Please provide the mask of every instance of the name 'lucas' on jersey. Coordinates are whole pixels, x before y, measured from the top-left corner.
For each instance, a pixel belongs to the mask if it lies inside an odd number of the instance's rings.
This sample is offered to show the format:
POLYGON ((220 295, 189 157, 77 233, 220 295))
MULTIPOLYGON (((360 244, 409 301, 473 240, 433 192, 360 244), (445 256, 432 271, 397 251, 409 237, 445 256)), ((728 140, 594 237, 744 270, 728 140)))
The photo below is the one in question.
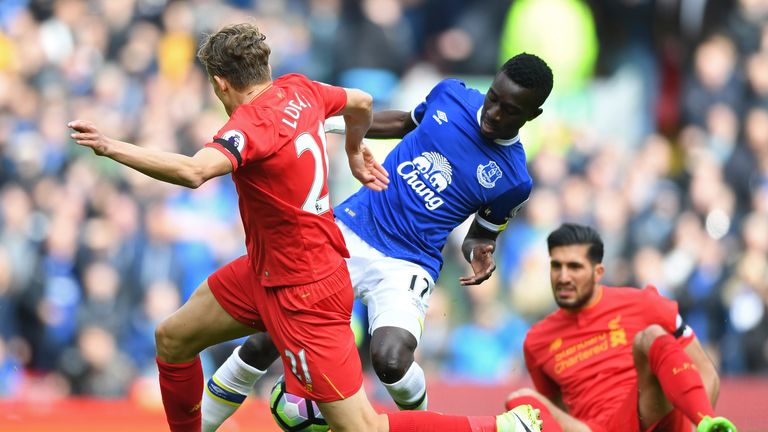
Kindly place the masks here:
POLYGON ((518 136, 507 140, 494 140, 484 137, 480 130, 480 118, 484 97, 479 91, 467 88, 462 81, 447 79, 435 86, 424 101, 410 113, 417 126, 388 155, 383 164, 390 174, 390 186, 381 193, 362 188, 336 208, 336 216, 370 245, 389 256, 421 264, 437 280, 442 263, 441 251, 450 232, 475 212, 482 227, 494 231, 503 230, 507 220, 528 198, 533 182, 527 171, 525 153, 518 136))

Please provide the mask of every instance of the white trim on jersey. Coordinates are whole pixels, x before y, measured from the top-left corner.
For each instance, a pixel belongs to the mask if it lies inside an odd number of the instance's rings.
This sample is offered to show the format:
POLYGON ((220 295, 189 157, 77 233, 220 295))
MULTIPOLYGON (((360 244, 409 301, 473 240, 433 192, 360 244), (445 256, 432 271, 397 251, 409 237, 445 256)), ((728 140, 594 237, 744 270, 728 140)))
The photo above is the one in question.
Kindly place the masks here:
POLYGON ((475 217, 480 226, 492 232, 499 232, 503 231, 506 227, 506 222, 500 225, 492 223, 484 219, 477 213, 475 217))

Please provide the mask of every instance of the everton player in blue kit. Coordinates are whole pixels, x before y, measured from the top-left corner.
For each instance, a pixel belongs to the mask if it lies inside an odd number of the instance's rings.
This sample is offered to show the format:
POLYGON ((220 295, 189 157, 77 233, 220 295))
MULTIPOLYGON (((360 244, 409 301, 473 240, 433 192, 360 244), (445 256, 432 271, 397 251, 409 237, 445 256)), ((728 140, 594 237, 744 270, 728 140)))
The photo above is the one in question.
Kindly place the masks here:
MULTIPOLYGON (((553 86, 552 72, 544 61, 532 54, 519 54, 502 65, 486 94, 466 87, 462 81, 450 79, 440 82, 412 112, 386 111, 374 113, 373 123, 366 136, 370 138, 403 138, 382 164, 390 174, 390 186, 381 193, 362 188, 334 209, 335 214, 351 256, 347 261, 355 293, 368 307, 371 357, 374 370, 400 409, 426 409, 427 399, 424 372, 413 359, 420 338, 429 297, 443 262, 441 251, 450 232, 474 213, 474 219, 462 246, 463 255, 471 265, 474 274, 460 279, 462 285, 476 285, 490 277, 495 268, 493 254, 496 238, 531 193, 532 181, 527 171, 525 152, 518 133, 522 126, 542 113, 542 106, 553 86)), ((266 334, 255 334, 236 350, 208 382, 203 403, 203 431, 215 430, 242 402, 255 382, 279 355, 266 334)))

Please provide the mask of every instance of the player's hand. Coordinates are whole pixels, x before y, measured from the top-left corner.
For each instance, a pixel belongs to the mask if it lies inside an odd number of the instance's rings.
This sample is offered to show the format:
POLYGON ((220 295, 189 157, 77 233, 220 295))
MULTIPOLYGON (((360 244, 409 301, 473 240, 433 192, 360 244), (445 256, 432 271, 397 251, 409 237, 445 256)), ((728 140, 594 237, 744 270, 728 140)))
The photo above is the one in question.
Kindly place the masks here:
POLYGON ((82 120, 75 120, 68 123, 67 126, 75 131, 70 136, 79 145, 91 148, 95 154, 102 156, 107 155, 109 148, 109 139, 102 134, 95 125, 90 122, 82 120))
POLYGON ((473 276, 468 276, 460 277, 460 283, 462 286, 475 285, 479 284, 488 279, 492 274, 496 268, 495 261, 493 257, 494 245, 486 244, 482 244, 474 247, 473 251, 471 264, 474 274, 473 276))
POLYGON ((359 153, 348 154, 349 163, 352 174, 365 186, 375 191, 381 191, 387 188, 389 182, 388 173, 375 159, 369 148, 363 144, 361 144, 359 153))

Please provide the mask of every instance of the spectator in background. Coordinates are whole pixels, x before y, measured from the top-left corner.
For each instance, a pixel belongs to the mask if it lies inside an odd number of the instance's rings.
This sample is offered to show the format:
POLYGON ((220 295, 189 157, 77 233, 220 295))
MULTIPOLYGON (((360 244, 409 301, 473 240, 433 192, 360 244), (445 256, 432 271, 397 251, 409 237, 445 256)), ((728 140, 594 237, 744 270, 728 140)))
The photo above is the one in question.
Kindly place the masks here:
POLYGON ((708 38, 695 49, 694 55, 693 70, 684 89, 683 100, 683 116, 684 120, 698 126, 704 126, 706 122, 706 112, 713 104, 721 103, 736 110, 743 109, 744 97, 744 84, 740 77, 737 52, 732 40, 721 34, 716 34, 708 38))
POLYGON ((80 328, 76 345, 66 350, 61 359, 61 370, 68 379, 71 392, 75 395, 89 395, 105 398, 120 398, 126 394, 135 374, 133 365, 126 354, 117 349, 117 345, 113 331, 94 323, 87 324, 80 328))
POLYGON ((118 334, 118 344, 122 351, 130 356, 136 368, 141 371, 154 373, 156 352, 155 348, 154 333, 157 326, 161 321, 171 315, 182 304, 177 285, 167 281, 159 281, 147 284, 147 288, 142 297, 139 306, 132 310, 123 329, 118 334))

